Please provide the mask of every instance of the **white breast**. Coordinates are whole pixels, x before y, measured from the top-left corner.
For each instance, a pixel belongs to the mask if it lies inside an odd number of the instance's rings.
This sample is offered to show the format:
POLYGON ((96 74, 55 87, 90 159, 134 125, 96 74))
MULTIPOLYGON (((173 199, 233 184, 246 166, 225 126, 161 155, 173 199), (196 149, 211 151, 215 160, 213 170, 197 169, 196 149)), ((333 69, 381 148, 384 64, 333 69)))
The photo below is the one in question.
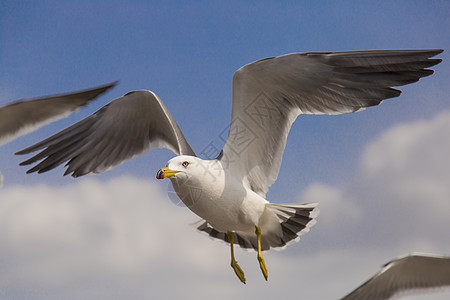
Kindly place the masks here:
POLYGON ((231 174, 225 169, 220 161, 214 160, 203 160, 201 164, 197 165, 195 169, 191 169, 188 176, 179 177, 175 176, 170 179, 177 194, 186 206, 217 229, 224 232, 236 230, 245 231, 250 230, 254 231, 254 227, 257 223, 264 210, 266 200, 250 190, 244 187, 243 182, 231 174))

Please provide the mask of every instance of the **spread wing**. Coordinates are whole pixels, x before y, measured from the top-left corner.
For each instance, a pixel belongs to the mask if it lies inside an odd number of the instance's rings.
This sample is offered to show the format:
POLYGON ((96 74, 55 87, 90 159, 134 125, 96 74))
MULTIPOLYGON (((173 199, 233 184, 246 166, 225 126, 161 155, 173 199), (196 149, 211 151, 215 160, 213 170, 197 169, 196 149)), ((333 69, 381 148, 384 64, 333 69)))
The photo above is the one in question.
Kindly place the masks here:
POLYGON ((378 105, 382 100, 399 96, 401 92, 392 86, 401 86, 418 81, 422 77, 430 75, 434 72, 426 68, 437 64, 442 60, 429 58, 442 52, 442 50, 376 50, 374 51, 362 51, 319 53, 296 53, 259 60, 244 66, 235 72, 233 79, 233 90, 232 119, 227 140, 221 153, 218 158, 251 189, 264 197, 269 187, 277 178, 288 133, 292 124, 299 114, 339 114, 359 111, 369 106, 378 105))
POLYGON ((167 148, 178 154, 195 155, 177 124, 164 104, 155 93, 145 90, 131 91, 125 95, 114 100, 90 116, 42 141, 18 152, 15 154, 25 154, 42 149, 38 154, 20 164, 27 165, 43 160, 26 172, 36 172, 41 173, 52 169, 65 162, 67 167, 64 175, 71 174, 76 177, 91 173, 99 173, 118 165, 136 156, 148 152, 151 147, 167 148))
POLYGON ((423 255, 416 254, 399 258, 387 263, 381 271, 352 292, 340 300, 354 300, 358 299, 375 300, 384 300, 389 299, 399 292, 415 289, 437 288, 450 285, 450 257, 423 255))
POLYGON ((23 100, 11 103, 0 108, 0 146, 21 135, 28 133, 46 124, 66 116, 85 105, 98 96, 117 84, 117 82, 107 84, 86 90, 69 93, 51 96, 23 100))

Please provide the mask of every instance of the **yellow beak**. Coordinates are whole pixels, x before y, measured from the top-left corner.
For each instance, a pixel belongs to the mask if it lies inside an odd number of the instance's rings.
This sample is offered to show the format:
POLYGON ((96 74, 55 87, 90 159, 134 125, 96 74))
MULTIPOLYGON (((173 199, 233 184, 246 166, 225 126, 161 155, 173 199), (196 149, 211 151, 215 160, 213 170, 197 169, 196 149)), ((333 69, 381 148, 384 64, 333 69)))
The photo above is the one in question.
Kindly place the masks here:
POLYGON ((163 179, 167 177, 171 177, 175 175, 175 174, 179 172, 179 171, 170 170, 168 167, 166 167, 161 169, 157 172, 156 177, 158 179, 163 179))

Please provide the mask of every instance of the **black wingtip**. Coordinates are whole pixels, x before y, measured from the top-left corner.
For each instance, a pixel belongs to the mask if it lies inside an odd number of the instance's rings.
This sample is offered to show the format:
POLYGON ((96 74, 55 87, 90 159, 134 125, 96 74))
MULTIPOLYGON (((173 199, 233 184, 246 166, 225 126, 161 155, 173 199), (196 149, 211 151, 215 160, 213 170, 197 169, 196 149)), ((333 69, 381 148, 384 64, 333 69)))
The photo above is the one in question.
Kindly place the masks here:
POLYGON ((32 169, 34 168, 28 170, 27 169, 26 174, 30 174, 35 172, 37 171, 32 169))
MULTIPOLYGON (((27 148, 23 149, 14 153, 14 155, 24 155, 30 153, 26 150, 28 149, 27 148)), ((23 162, 18 165, 24 165, 23 162)))
POLYGON ((31 158, 23 161, 19 163, 19 166, 24 166, 29 165, 34 162, 36 161, 33 159, 34 157, 31 158))
POLYGON ((116 81, 112 81, 101 85, 96 86, 86 89, 85 90, 85 91, 95 89, 103 88, 107 88, 107 89, 111 88, 115 86, 119 83, 119 80, 114 80, 116 81))
POLYGON ((115 80, 115 81, 110 82, 103 85, 99 86, 99 88, 102 87, 104 87, 108 89, 114 87, 119 84, 120 81, 119 80, 115 80))

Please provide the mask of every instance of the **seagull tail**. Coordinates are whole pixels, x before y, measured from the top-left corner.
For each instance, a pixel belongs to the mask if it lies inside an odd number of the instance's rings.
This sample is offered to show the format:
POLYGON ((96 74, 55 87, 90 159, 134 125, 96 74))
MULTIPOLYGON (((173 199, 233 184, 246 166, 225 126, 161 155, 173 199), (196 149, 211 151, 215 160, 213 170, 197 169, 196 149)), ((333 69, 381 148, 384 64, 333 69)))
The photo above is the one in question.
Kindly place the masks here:
MULTIPOLYGON (((309 231, 309 228, 316 223, 315 219, 320 211, 317 208, 317 203, 299 204, 281 204, 267 203, 266 209, 261 218, 260 226, 262 231, 261 246, 263 251, 273 248, 284 249, 288 244, 299 241, 301 235, 309 231)), ((234 242, 242 248, 247 249, 252 249, 257 250, 257 241, 256 236, 253 231, 249 232, 233 231, 234 242)), ((195 224, 201 223, 197 228, 199 231, 207 233, 210 237, 221 240, 229 243, 228 234, 214 228, 204 220, 201 220, 195 224)))
POLYGON ((279 248, 283 249, 290 244, 299 241, 302 234, 309 232, 310 229, 316 222, 315 218, 319 215, 318 203, 294 204, 282 204, 268 203, 266 206, 266 211, 261 218, 261 228, 267 227, 265 231, 263 228, 263 238, 269 243, 271 248, 279 248))

